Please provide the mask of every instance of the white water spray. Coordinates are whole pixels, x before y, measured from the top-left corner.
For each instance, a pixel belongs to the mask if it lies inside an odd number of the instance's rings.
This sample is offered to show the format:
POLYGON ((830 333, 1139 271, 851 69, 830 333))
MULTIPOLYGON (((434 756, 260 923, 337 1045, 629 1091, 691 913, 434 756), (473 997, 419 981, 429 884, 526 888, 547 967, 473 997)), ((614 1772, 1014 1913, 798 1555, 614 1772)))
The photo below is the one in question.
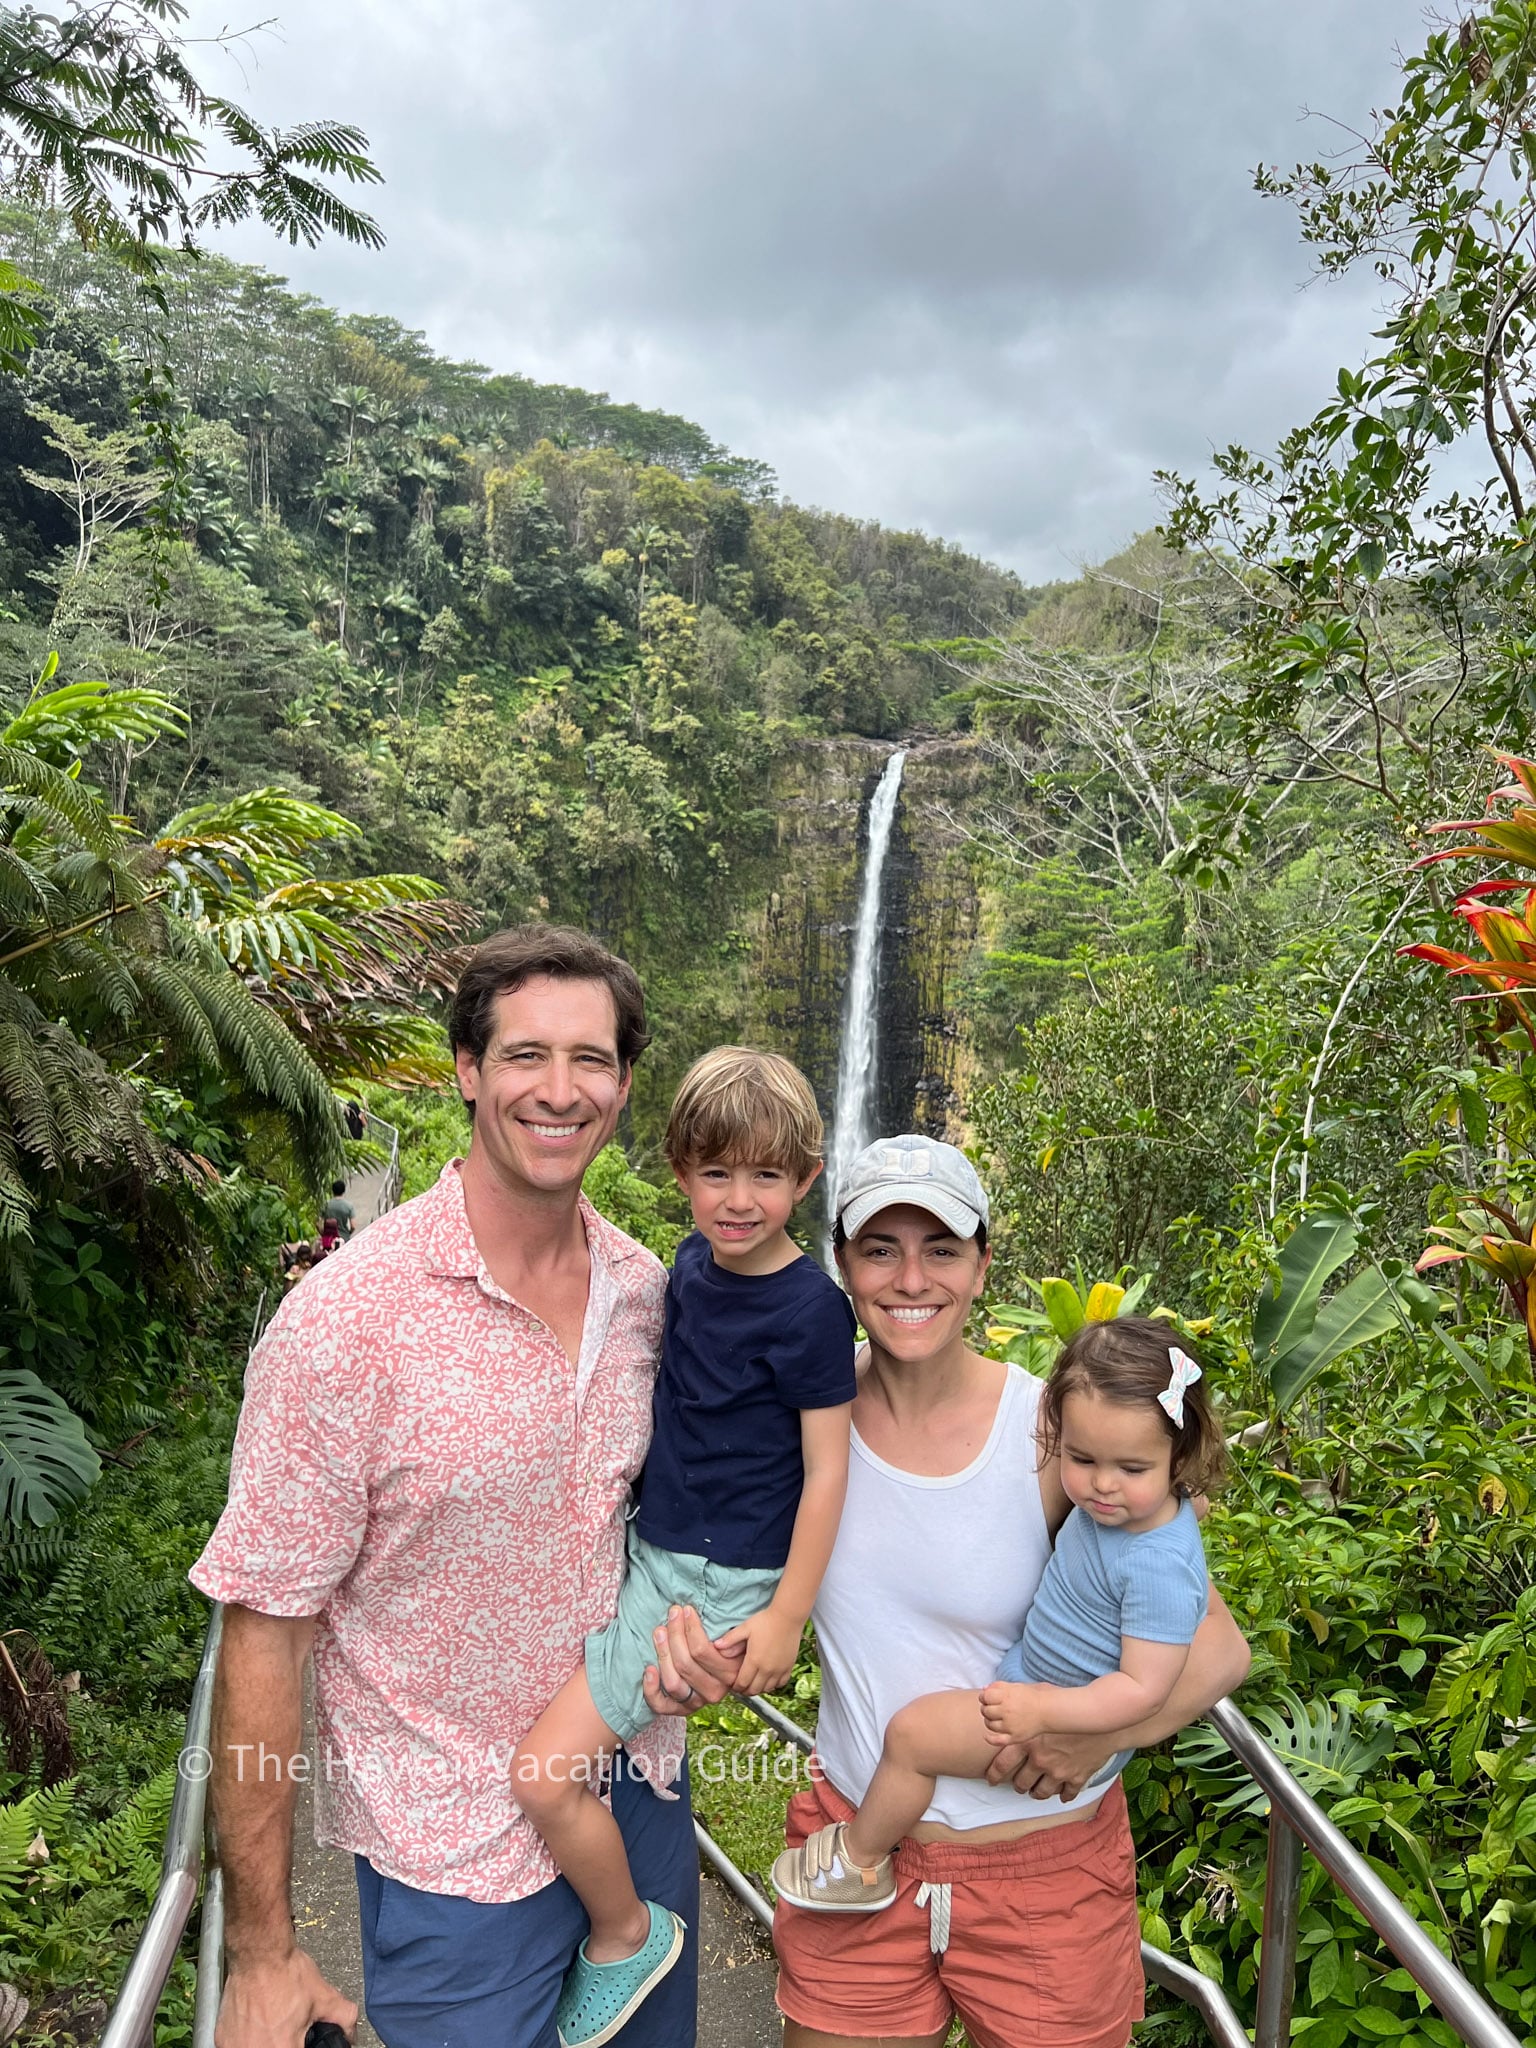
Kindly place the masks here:
MULTIPOLYGON (((827 1170, 827 1215, 835 1217, 838 1188, 856 1156, 874 1139, 873 1120, 878 1072, 878 994, 884 872, 906 756, 905 748, 891 754, 869 805, 865 862, 843 1020, 827 1170)), ((830 1220, 827 1257, 830 1265, 830 1220)))

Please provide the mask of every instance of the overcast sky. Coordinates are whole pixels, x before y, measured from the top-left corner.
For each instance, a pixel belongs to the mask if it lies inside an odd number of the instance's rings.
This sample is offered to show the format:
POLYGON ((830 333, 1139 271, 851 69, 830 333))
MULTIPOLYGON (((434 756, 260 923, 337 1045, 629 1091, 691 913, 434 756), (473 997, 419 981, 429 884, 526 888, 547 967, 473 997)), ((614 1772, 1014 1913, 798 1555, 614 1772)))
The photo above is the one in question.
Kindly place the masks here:
MULTIPOLYGON (((1357 123, 1394 96, 1395 56, 1427 33, 1418 0, 806 0, 279 0, 279 25, 242 43, 239 76, 208 55, 197 66, 270 120, 336 115, 364 126, 387 183, 367 201, 390 237, 383 254, 291 251, 250 230, 225 245, 348 311, 388 313, 423 331, 440 351, 687 415, 734 451, 769 461, 791 497, 941 534, 1043 581, 1110 553, 1157 516, 1153 468, 1200 469, 1213 445, 1265 446, 1321 403, 1340 363, 1358 363, 1373 325, 1371 283, 1314 284, 1289 211, 1252 193, 1252 166, 1332 151, 1339 137, 1305 108, 1357 123)), ((232 18, 195 0, 193 30, 206 35, 232 18)))

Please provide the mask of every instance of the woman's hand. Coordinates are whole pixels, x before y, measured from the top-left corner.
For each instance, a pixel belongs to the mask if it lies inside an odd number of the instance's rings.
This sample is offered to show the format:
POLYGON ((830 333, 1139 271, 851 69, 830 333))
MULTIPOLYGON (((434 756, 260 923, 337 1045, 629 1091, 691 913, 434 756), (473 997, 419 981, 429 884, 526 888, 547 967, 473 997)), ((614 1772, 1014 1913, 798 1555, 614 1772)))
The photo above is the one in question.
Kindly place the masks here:
POLYGON ((704 1705, 718 1703, 738 1683, 742 1652, 721 1650, 707 1635, 696 1611, 690 1607, 672 1607, 666 1622, 653 1633, 658 1662, 647 1668, 643 1683, 645 1700, 655 1715, 686 1716, 704 1705))
POLYGON ((1044 1731, 1027 1742, 1000 1751, 986 1773, 990 1783, 1012 1782, 1016 1790, 1042 1800, 1056 1797, 1069 1802, 1116 1752, 1116 1746, 1102 1735, 1044 1731))
POLYGON ((741 1653, 741 1664, 732 1688, 744 1695, 777 1691, 787 1682, 794 1668, 804 1631, 804 1623, 780 1611, 771 1604, 718 1638, 715 1648, 726 1655, 741 1653))

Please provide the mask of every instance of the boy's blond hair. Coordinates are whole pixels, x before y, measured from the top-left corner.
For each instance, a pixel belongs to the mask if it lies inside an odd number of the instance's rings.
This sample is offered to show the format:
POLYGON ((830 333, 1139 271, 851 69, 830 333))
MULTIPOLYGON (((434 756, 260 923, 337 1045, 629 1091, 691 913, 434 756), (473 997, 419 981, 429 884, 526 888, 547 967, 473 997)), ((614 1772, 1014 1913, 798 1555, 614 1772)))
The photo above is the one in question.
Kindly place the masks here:
POLYGON ((709 1162, 768 1164, 790 1175, 797 1183, 811 1174, 823 1157, 823 1123, 809 1082, 793 1064, 779 1055, 740 1046, 721 1046, 703 1056, 687 1071, 672 1106, 664 1141, 666 1158, 679 1171, 709 1162))

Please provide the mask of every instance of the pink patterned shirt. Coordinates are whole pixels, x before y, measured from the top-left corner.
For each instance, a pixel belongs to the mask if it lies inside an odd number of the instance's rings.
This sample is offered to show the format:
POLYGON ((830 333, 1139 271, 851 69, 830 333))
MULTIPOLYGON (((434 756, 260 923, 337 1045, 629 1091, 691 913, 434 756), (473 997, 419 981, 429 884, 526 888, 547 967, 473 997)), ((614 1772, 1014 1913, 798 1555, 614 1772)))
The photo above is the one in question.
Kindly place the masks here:
MULTIPOLYGON (((225 1512, 190 1577, 210 1597, 278 1616, 317 1616, 317 1834, 415 1888, 493 1903, 521 1899, 552 1881, 555 1865, 512 1797, 508 1767, 517 1744, 582 1660, 584 1634, 612 1620, 623 1568, 627 1495, 648 1447, 666 1281, 661 1263, 581 1201, 592 1272, 581 1354, 575 1368, 550 1330, 491 1280, 470 1232, 456 1161, 433 1188, 375 1223, 303 1281, 277 1314, 250 1363, 225 1512)), ((681 1722, 661 1720, 630 1747, 663 1780, 674 1774, 684 1746, 681 1722)))

